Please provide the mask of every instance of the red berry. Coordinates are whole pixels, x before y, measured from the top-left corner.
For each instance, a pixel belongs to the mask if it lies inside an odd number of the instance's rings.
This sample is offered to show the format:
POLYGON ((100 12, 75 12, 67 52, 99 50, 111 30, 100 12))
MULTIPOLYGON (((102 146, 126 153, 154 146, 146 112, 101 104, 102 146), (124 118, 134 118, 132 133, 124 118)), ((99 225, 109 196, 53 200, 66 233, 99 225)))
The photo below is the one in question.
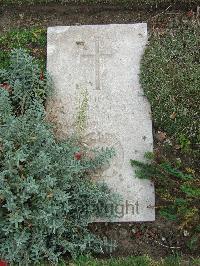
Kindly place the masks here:
POLYGON ((40 75, 40 80, 44 80, 44 75, 42 71, 40 75))
POLYGON ((74 156, 76 160, 81 160, 82 156, 81 152, 76 152, 74 156))
POLYGON ((6 82, 4 82, 0 84, 0 86, 4 88, 10 85, 6 82))
POLYGON ((0 260, 0 266, 8 266, 7 262, 6 262, 2 260, 0 260))
POLYGON ((10 83, 4 82, 1 84, 0 83, 0 87, 8 91, 9 93, 11 90, 11 86, 8 84, 10 83))
POLYGON ((142 235, 143 234, 139 231, 135 233, 135 237, 137 238, 140 238, 142 235))
POLYGON ((194 16, 193 15, 193 11, 191 9, 188 13, 187 11, 187 16, 190 17, 194 16))

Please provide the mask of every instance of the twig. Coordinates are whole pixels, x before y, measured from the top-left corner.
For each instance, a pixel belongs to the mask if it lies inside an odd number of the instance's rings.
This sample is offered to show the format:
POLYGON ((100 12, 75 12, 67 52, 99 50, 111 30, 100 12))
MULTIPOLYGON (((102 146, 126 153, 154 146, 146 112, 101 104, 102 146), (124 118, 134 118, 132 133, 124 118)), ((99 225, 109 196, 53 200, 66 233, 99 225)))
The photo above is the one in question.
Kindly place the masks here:
POLYGON ((200 13, 200 6, 197 6, 197 12, 196 17, 198 20, 200 13))
POLYGON ((172 249, 180 249, 182 247, 175 247, 173 246, 171 247, 163 244, 158 241, 155 240, 156 243, 164 247, 172 249))
POLYGON ((171 6, 170 4, 165 10, 160 13, 159 13, 152 17, 153 18, 155 18, 159 16, 160 15, 164 14, 171 6))

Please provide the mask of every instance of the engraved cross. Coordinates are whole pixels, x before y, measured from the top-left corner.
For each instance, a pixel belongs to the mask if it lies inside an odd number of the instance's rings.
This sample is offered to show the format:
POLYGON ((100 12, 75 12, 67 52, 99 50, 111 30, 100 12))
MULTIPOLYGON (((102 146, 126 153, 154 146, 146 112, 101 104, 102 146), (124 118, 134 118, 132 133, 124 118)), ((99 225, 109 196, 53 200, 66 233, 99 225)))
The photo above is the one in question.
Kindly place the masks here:
POLYGON ((91 57, 93 58, 94 56, 95 64, 95 80, 96 90, 100 90, 100 61, 101 57, 106 56, 110 56, 113 54, 109 53, 102 53, 100 50, 100 42, 98 38, 95 42, 95 53, 93 54, 82 54, 81 57, 91 57))

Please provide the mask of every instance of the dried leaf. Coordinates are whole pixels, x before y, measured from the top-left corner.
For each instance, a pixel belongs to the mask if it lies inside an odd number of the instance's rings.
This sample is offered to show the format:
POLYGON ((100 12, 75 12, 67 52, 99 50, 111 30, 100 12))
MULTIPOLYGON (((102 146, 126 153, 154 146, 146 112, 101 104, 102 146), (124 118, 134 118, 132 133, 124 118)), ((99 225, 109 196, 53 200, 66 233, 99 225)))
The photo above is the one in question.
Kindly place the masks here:
POLYGON ((158 141, 162 142, 166 139, 167 135, 165 132, 159 131, 158 130, 156 137, 158 141))
POLYGON ((175 113, 177 112, 173 112, 170 116, 171 119, 175 119, 177 114, 175 113))

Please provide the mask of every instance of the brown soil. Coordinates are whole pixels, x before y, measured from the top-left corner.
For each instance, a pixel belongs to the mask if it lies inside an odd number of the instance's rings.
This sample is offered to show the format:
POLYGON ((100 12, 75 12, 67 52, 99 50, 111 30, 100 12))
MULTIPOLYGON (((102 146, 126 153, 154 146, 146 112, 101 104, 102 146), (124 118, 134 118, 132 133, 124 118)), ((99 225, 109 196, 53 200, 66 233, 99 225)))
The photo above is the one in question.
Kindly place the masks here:
POLYGON ((115 5, 98 5, 94 6, 82 5, 75 6, 71 5, 63 6, 52 4, 51 5, 23 6, 0 6, 0 32, 6 31, 15 28, 23 27, 40 26, 72 25, 91 24, 127 23, 147 22, 149 29, 153 29, 158 26, 163 27, 169 20, 176 16, 182 16, 183 12, 176 10, 170 10, 170 8, 163 10, 152 11, 148 10, 144 11, 137 11, 130 7, 123 7, 115 5))
MULTIPOLYGON (((123 8, 119 6, 105 5, 90 6, 86 5, 73 6, 73 5, 62 6, 51 4, 52 5, 22 6, 16 6, 0 7, 0 33, 15 28, 20 28, 36 26, 42 26, 69 25, 92 24, 125 23, 144 22, 148 22, 149 31, 156 31, 162 34, 165 29, 167 24, 173 19, 183 17, 187 14, 186 11, 171 10, 170 7, 164 10, 150 11, 139 11, 132 8, 123 8)), ((196 256, 187 247, 186 243, 189 237, 184 235, 184 231, 178 231, 177 226, 173 223, 162 220, 157 213, 157 217, 155 222, 139 223, 104 223, 91 225, 91 230, 107 238, 107 240, 112 239, 113 244, 117 241, 118 247, 112 252, 112 256, 117 256, 138 255, 147 254, 155 258, 159 258, 173 253, 180 252, 186 256, 191 255, 196 256)), ((109 256, 109 251, 104 252, 109 256)))
POLYGON ((147 254, 151 257, 156 259, 170 255, 180 252, 187 257, 191 255, 196 255, 191 253, 185 245, 186 239, 182 233, 177 231, 176 225, 163 219, 157 217, 155 222, 131 223, 105 223, 94 225, 92 225, 92 230, 103 237, 105 241, 111 241, 113 245, 117 244, 117 247, 112 250, 105 250, 103 258, 111 256, 127 256, 131 255, 135 256, 147 254))

